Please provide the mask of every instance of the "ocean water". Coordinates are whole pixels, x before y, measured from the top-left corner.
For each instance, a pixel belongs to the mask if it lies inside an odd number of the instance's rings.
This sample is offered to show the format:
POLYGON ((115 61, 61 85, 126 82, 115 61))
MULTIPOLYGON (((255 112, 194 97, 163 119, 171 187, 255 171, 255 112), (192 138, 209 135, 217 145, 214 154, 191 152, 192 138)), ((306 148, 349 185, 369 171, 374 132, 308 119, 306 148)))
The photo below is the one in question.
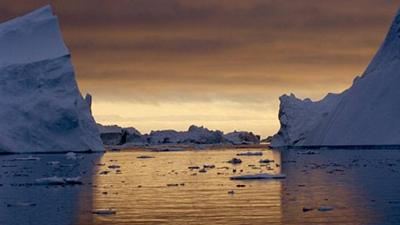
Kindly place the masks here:
POLYGON ((0 225, 49 224, 74 225, 173 224, 294 224, 364 224, 400 224, 400 150, 341 150, 301 151, 275 151, 263 149, 228 149, 226 150, 212 150, 169 152, 124 151, 101 154, 78 154, 76 159, 69 159, 64 155, 53 154, 32 156, 37 158, 26 158, 30 155, 12 155, 0 156, 0 225), (285 174, 287 179, 279 180, 249 181, 233 181, 229 177, 256 173, 268 173, 285 174), (53 177, 81 177, 82 185, 38 185, 36 178, 53 177), (264 156, 236 156, 237 152, 262 151, 264 156), (243 163, 234 165, 226 162, 234 157, 240 158, 243 163), (268 164, 259 163, 259 159, 269 159, 275 161, 268 164), (205 166, 215 165, 215 167, 201 170, 205 166), (96 214, 100 211, 109 215, 96 214))

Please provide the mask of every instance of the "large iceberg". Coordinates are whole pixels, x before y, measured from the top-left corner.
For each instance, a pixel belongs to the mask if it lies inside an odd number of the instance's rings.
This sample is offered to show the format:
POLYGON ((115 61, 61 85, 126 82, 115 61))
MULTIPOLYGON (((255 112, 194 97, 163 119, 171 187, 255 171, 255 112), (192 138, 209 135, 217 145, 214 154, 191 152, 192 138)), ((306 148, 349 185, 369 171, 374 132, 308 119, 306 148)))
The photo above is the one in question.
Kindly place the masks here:
POLYGON ((90 108, 91 96, 89 95, 84 99, 79 90, 75 78, 74 71, 70 58, 70 54, 63 41, 57 19, 53 14, 50 6, 46 6, 24 16, 16 18, 10 21, 0 24, 0 148, 0 152, 16 153, 35 152, 100 151, 104 150, 95 121, 92 116, 90 108))
POLYGON ((272 139, 271 146, 276 147, 299 146, 307 147, 314 146, 377 146, 400 145, 400 74, 400 11, 394 21, 383 44, 362 76, 356 78, 351 87, 343 93, 336 95, 329 95, 321 101, 313 102, 308 99, 303 101, 291 96, 285 96, 281 97, 280 117, 281 129, 272 139))

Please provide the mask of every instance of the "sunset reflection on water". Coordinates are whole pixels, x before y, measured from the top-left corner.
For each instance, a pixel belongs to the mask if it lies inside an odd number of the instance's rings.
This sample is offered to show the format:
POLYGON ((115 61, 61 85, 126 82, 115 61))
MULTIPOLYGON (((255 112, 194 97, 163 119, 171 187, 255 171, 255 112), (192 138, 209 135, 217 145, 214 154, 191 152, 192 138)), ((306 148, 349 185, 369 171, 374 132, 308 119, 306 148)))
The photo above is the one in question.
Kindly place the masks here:
POLYGON ((92 224, 253 224, 383 224, 397 224, 400 220, 400 205, 390 204, 390 199, 400 199, 400 187, 393 185, 400 175, 386 167, 387 161, 400 159, 400 151, 389 151, 386 156, 376 151, 368 151, 362 154, 358 151, 323 151, 315 155, 305 155, 295 151, 277 151, 254 149, 250 151, 263 151, 263 156, 235 156, 240 152, 245 152, 249 149, 216 150, 171 152, 147 152, 143 151, 106 153, 100 161, 93 184, 93 209, 114 209, 117 214, 106 216, 92 215, 92 224), (283 180, 255 181, 231 181, 230 176, 258 173, 282 173, 288 176, 283 180), (188 169, 197 166, 201 169, 204 165, 215 165, 215 168, 207 169, 204 174, 197 169, 188 169), (244 160, 241 164, 233 165, 226 162, 234 157, 244 160), (271 159, 275 162, 268 165, 258 163, 260 159, 271 159), (143 155, 155 157, 144 159, 136 158, 143 155), (318 209, 325 207, 332 208, 332 210, 324 211, 318 209), (313 209, 303 213, 303 208, 313 209), (384 191, 378 191, 378 183, 384 191))

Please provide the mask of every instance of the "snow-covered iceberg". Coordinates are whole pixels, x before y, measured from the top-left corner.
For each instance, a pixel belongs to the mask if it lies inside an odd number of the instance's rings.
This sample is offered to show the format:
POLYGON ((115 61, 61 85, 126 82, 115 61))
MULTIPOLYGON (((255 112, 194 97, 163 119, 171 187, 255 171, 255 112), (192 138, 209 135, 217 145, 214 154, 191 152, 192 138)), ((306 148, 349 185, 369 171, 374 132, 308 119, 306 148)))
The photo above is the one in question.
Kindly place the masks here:
POLYGON ((115 125, 104 126, 100 124, 97 124, 97 125, 99 129, 101 138, 104 144, 104 145, 111 146, 122 145, 128 143, 140 145, 144 145, 147 144, 147 139, 146 135, 142 135, 138 130, 132 127, 125 128, 115 125))
POLYGON ((259 144, 260 142, 260 136, 258 135, 253 134, 252 132, 242 131, 233 131, 235 132, 231 132, 224 135, 224 138, 226 142, 237 145, 244 144, 259 144))
POLYGON ((95 121, 92 116, 90 108, 91 96, 84 99, 79 90, 75 79, 74 70, 70 58, 70 54, 63 41, 59 27, 57 17, 53 15, 50 6, 46 6, 24 16, 16 18, 10 21, 0 24, 0 148, 0 152, 20 153, 31 152, 103 151, 104 150, 95 121))
POLYGON ((400 145, 400 90, 399 86, 400 82, 400 11, 394 21, 383 44, 362 76, 357 77, 349 89, 338 95, 330 95, 326 98, 318 102, 307 100, 301 101, 292 96, 285 96, 281 97, 280 119, 281 129, 274 137, 271 143, 272 147, 295 146, 377 146, 400 145))
POLYGON ((300 100, 293 94, 289 95, 284 95, 280 97, 280 105, 279 118, 281 127, 277 134, 272 137, 271 146, 277 147, 280 146, 289 146, 301 144, 318 125, 322 121, 327 118, 330 113, 340 100, 342 95, 329 94, 322 100, 314 102, 309 99, 300 100))
POLYGON ((132 127, 127 128, 123 128, 117 125, 105 126, 98 124, 99 130, 104 144, 108 146, 125 145, 125 147, 140 146, 152 146, 173 144, 191 145, 223 144, 243 145, 246 144, 260 144, 260 136, 256 135, 251 132, 241 131, 236 131, 225 134, 221 131, 217 130, 210 130, 206 128, 193 125, 190 126, 187 131, 166 130, 152 131, 148 134, 142 134, 136 129, 132 127))
POLYGON ((156 131, 152 131, 149 135, 149 142, 152 144, 167 144, 171 143, 182 144, 191 144, 189 143, 198 144, 215 144, 223 142, 223 132, 219 131, 212 131, 206 128, 193 125, 186 131, 181 132, 172 130, 156 131))

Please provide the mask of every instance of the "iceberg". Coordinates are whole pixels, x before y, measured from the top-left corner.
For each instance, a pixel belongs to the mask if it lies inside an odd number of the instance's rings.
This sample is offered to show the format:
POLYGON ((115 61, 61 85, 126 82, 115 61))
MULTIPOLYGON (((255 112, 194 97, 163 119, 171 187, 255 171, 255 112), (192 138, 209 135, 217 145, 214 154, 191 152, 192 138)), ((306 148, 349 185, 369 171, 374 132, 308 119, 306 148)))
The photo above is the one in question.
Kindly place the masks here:
POLYGON ((238 176, 234 176, 229 179, 233 180, 272 180, 285 179, 286 177, 286 175, 282 174, 269 174, 264 173, 260 174, 244 175, 238 176))
POLYGON ((302 101, 292 96, 282 96, 279 116, 282 129, 272 138, 271 147, 281 147, 300 146, 307 147, 372 146, 385 146, 400 145, 400 103, 400 91, 398 87, 400 81, 400 10, 392 23, 386 38, 375 56, 361 77, 357 77, 349 89, 340 94, 334 95, 329 95, 323 100, 316 102, 307 99, 302 101))
POLYGON ((246 144, 260 144, 260 136, 256 135, 251 132, 243 131, 233 131, 235 132, 228 133, 224 135, 224 139, 228 142, 235 145, 246 144))
POLYGON ((70 58, 70 54, 63 41, 57 19, 53 14, 50 6, 46 6, 22 17, 0 24, 0 79, 0 153, 14 153, 65 152, 105 151, 98 130, 90 109, 91 96, 83 98, 76 83, 74 71, 70 58))
POLYGON ((252 144, 260 144, 260 136, 256 135, 251 132, 241 131, 236 131, 225 134, 221 131, 217 130, 210 130, 206 128, 193 125, 190 126, 187 131, 165 130, 152 131, 148 134, 142 134, 136 129, 132 127, 124 128, 117 125, 111 125, 105 126, 97 123, 103 143, 107 146, 111 146, 115 148, 119 146, 128 147, 146 146, 171 145, 196 145, 219 144, 245 145, 252 144))
POLYGON ((224 139, 223 138, 223 132, 219 131, 212 131, 206 128, 193 125, 186 131, 180 132, 172 130, 156 131, 152 131, 149 135, 149 140, 151 144, 171 144, 169 143, 178 144, 215 144, 222 143, 224 139))

